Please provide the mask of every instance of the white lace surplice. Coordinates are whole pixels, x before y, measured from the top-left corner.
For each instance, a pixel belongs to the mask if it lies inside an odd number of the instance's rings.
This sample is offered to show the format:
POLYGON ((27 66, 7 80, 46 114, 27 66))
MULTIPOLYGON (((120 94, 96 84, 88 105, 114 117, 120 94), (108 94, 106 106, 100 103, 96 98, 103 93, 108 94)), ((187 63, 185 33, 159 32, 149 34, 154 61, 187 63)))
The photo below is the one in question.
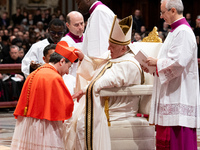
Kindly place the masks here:
POLYGON ((169 33, 162 47, 158 56, 158 60, 157 65, 159 77, 156 76, 154 82, 154 92, 152 98, 152 102, 150 116, 150 123, 153 123, 164 126, 183 126, 187 127, 196 128, 200 127, 200 116, 199 107, 200 109, 199 100, 199 79, 198 74, 197 53, 197 49, 196 40, 194 35, 192 31, 187 25, 181 25, 172 32, 169 33))

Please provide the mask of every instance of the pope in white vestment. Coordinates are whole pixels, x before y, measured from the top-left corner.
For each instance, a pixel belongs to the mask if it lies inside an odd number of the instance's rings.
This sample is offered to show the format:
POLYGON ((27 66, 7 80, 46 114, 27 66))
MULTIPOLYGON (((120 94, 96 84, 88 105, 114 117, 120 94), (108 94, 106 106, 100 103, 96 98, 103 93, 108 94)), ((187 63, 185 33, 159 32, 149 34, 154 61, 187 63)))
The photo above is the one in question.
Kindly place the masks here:
MULTIPOLYGON (((111 146, 107 120, 104 110, 104 100, 100 98, 99 92, 101 89, 106 88, 129 86, 135 84, 141 84, 141 78, 142 74, 140 66, 138 62, 134 59, 134 55, 127 45, 129 44, 131 39, 132 25, 132 15, 122 20, 130 27, 126 31, 126 35, 123 35, 123 31, 119 25, 119 21, 115 18, 113 22, 113 26, 110 37, 109 48, 110 52, 107 51, 101 58, 92 59, 86 56, 85 56, 80 65, 77 71, 77 77, 82 76, 80 77, 86 80, 85 85, 82 81, 80 88, 82 88, 83 92, 87 95, 81 99, 80 102, 81 103, 74 114, 73 120, 68 130, 70 130, 66 138, 66 149, 75 149, 79 150, 83 149, 106 150, 110 150, 111 146), (125 51, 119 55, 119 47, 126 47, 125 51), (117 32, 121 34, 121 40, 115 33, 117 32), (115 43, 111 42, 115 39, 115 43), (89 82, 89 85, 86 83, 89 82), (118 26, 117 28, 114 26, 118 26)), ((139 97, 135 96, 136 97, 117 97, 113 96, 115 97, 110 98, 109 105, 110 122, 117 120, 131 119, 134 115, 135 116, 138 110, 139 97)))

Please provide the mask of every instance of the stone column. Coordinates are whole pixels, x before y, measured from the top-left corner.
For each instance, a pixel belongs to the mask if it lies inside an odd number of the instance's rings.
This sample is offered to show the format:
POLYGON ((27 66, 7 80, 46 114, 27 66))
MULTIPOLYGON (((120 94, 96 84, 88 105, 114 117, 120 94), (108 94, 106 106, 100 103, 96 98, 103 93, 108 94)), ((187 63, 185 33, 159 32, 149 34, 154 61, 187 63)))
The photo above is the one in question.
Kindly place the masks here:
POLYGON ((12 8, 11 15, 16 13, 17 4, 17 0, 12 0, 12 3, 11 10, 12 8))
MULTIPOLYGON (((62 13, 65 14, 66 14, 66 0, 62 0, 62 13)), ((67 1, 68 1, 69 0, 67 0, 67 1)))
POLYGON ((68 5, 67 11, 69 11, 65 13, 67 14, 71 11, 73 10, 73 4, 72 0, 68 0, 68 4, 67 7, 68 5))

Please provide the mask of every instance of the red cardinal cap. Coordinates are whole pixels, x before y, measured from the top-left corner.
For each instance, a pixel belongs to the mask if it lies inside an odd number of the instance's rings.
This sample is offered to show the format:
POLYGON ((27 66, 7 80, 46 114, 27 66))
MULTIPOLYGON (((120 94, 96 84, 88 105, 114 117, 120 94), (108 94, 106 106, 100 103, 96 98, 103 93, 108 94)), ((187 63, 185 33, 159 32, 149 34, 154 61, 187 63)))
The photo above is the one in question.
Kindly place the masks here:
POLYGON ((67 43, 68 42, 62 41, 61 41, 57 43, 55 51, 57 53, 68 59, 69 61, 73 63, 78 57, 75 53, 76 48, 72 47, 69 47, 67 43))

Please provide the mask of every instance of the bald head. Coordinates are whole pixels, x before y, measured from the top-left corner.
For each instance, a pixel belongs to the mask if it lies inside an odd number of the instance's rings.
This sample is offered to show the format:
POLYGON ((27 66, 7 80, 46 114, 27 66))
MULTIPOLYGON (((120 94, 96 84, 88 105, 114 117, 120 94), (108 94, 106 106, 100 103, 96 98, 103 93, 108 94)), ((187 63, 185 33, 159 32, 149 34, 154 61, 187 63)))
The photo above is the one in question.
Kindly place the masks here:
POLYGON ((81 36, 83 35, 85 25, 84 27, 84 20, 83 16, 80 12, 76 11, 73 11, 67 14, 67 21, 66 26, 68 27, 69 31, 75 35, 80 37, 81 36))
POLYGON ((73 20, 77 18, 83 19, 83 16, 80 12, 76 11, 72 11, 68 13, 67 16, 67 20, 66 20, 70 25, 71 20, 73 20))

